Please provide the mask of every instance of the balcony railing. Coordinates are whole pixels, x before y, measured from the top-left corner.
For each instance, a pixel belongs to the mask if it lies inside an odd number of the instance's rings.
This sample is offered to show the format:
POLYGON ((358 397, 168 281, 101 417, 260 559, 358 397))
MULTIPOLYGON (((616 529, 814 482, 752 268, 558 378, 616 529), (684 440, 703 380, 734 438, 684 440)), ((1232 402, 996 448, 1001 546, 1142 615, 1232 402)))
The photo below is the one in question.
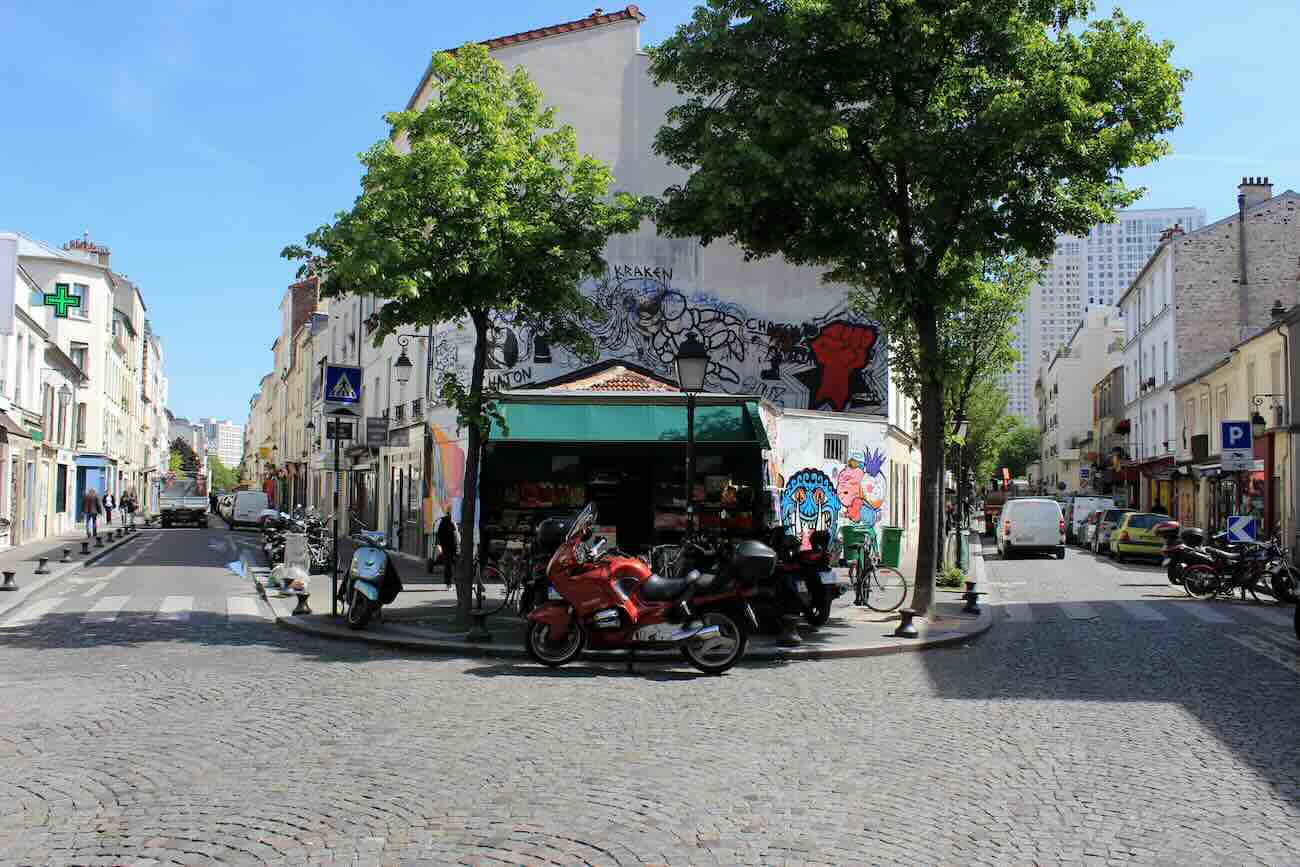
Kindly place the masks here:
POLYGON ((394 413, 395 421, 400 422, 405 420, 405 404, 397 404, 394 408, 394 413))
POLYGON ((422 400, 417 398, 411 402, 411 415, 412 419, 423 419, 423 407, 422 400))

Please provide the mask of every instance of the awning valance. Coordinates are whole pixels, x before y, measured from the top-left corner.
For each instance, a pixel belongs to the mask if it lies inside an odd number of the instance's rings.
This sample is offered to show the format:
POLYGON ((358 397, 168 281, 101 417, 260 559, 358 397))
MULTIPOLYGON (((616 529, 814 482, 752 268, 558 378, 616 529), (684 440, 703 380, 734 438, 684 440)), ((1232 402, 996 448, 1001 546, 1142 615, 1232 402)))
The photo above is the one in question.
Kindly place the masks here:
POLYGON ((13 438, 17 438, 32 439, 31 433, 20 426, 5 412, 0 412, 0 442, 8 442, 13 438))
MULTIPOLYGON (((685 443, 687 435, 687 411, 685 403, 628 403, 525 401, 504 401, 498 405, 506 423, 506 430, 493 421, 490 441, 495 443, 554 442, 614 443, 685 443)), ((757 401, 696 405, 694 426, 696 443, 716 445, 729 444, 770 448, 759 412, 757 401)))

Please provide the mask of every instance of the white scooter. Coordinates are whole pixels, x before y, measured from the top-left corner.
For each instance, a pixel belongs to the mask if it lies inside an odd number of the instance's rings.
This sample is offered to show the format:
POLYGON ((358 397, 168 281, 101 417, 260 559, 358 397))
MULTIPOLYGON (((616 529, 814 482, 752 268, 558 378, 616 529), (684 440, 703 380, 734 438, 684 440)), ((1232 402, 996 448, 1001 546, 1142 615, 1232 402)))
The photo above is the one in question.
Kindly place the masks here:
POLYGON ((353 630, 363 630, 386 603, 390 604, 403 589, 400 579, 387 550, 385 533, 363 530, 351 536, 356 547, 345 575, 341 592, 346 609, 346 624, 353 630))

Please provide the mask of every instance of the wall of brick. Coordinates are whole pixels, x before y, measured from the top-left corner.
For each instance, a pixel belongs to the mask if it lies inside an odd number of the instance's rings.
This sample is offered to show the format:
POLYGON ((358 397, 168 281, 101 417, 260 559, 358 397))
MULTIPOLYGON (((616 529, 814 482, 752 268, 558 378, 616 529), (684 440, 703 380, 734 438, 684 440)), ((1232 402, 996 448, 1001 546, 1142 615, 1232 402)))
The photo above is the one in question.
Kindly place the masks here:
POLYGON ((1239 328, 1239 228, 1236 216, 1171 242, 1175 247, 1174 276, 1176 315, 1177 370, 1182 374, 1194 371, 1269 323, 1271 305, 1279 298, 1286 307, 1300 303, 1300 195, 1288 191, 1247 212, 1249 320, 1244 331, 1239 328))

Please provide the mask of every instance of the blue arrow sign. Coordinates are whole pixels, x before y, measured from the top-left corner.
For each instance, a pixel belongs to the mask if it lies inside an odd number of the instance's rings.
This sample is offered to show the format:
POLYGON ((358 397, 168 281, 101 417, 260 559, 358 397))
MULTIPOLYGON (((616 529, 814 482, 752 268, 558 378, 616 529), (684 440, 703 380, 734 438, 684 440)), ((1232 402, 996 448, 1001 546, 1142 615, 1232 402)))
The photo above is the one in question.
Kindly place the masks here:
POLYGON ((1230 541, 1237 542, 1250 542, 1256 540, 1256 519, 1252 516, 1230 516, 1227 521, 1227 530, 1230 541))
POLYGON ((324 386, 324 401, 328 404, 343 406, 353 406, 360 404, 362 375, 362 368, 354 366, 327 365, 324 386))

